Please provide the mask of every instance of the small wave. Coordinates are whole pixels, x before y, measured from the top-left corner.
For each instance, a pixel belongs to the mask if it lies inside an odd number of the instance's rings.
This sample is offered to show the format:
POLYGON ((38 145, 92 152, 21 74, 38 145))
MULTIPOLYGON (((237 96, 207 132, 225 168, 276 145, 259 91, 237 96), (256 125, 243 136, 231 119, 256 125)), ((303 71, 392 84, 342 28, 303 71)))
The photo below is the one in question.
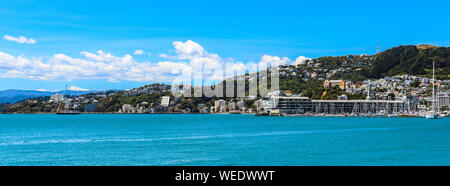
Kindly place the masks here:
POLYGON ((49 140, 43 140, 25 141, 18 141, 6 143, 0 143, 0 146, 15 145, 27 145, 46 144, 52 144, 71 143, 87 143, 93 141, 89 139, 51 139, 49 140))
POLYGON ((391 130, 396 128, 361 128, 357 129, 340 129, 318 130, 296 131, 276 131, 270 132, 248 133, 222 134, 218 135, 192 136, 176 137, 154 138, 128 139, 54 139, 46 140, 24 141, 18 141, 14 142, 0 143, 0 146, 17 145, 26 145, 49 144, 82 143, 107 142, 138 142, 159 141, 182 140, 197 140, 201 139, 222 138, 247 137, 272 136, 296 135, 301 134, 310 134, 333 133, 351 132, 360 131, 374 131, 391 130))

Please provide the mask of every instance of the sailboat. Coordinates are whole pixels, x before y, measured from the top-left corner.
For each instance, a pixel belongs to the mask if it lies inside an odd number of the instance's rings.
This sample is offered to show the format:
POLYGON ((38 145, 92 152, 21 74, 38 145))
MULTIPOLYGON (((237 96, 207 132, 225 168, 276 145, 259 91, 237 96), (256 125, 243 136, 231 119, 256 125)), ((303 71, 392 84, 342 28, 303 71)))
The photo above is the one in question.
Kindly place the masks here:
POLYGON ((82 114, 79 112, 75 112, 75 108, 73 111, 67 111, 64 106, 64 110, 61 112, 60 113, 60 108, 61 104, 64 100, 65 94, 67 90, 67 85, 66 83, 66 88, 63 93, 59 103, 58 106, 56 114, 59 115, 78 115, 82 114))
POLYGON ((435 62, 433 62, 433 70, 432 89, 433 87, 432 94, 432 110, 425 115, 425 118, 428 119, 439 119, 441 118, 439 114, 436 112, 436 108, 435 91, 435 62))

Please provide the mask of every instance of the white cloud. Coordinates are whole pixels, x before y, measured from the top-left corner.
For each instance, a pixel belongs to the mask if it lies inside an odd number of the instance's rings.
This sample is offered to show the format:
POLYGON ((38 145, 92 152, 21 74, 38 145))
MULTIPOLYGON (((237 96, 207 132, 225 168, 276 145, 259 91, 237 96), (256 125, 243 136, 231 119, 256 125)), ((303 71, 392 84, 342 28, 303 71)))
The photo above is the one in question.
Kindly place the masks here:
POLYGON ((169 58, 170 56, 166 54, 162 53, 163 54, 159 54, 159 57, 164 58, 169 58))
POLYGON ((175 49, 175 55, 162 54, 158 55, 163 58, 175 61, 185 61, 189 63, 188 70, 197 74, 202 73, 204 78, 210 81, 218 80, 222 80, 224 71, 225 65, 224 61, 216 54, 212 54, 207 52, 202 46, 195 42, 189 40, 185 42, 177 41, 172 43, 175 49), (201 69, 194 69, 194 67, 200 67, 203 66, 203 70, 201 69))
POLYGON ((142 50, 135 50, 134 53, 134 55, 143 55, 144 53, 144 51, 142 50))
POLYGON ((115 56, 109 53, 106 53, 100 50, 96 53, 82 52, 81 54, 85 58, 76 58, 62 54, 56 54, 45 60, 41 58, 28 58, 20 56, 16 57, 0 51, 0 78, 22 78, 44 80, 69 81, 76 79, 106 79, 112 82, 117 82, 125 80, 130 81, 169 81, 181 73, 185 73, 191 70, 190 65, 180 62, 169 62, 171 61, 154 63, 146 62, 139 62, 135 60, 128 54, 121 57, 115 56))
POLYGON ((297 57, 295 62, 291 64, 294 65, 300 65, 305 64, 306 61, 311 60, 311 58, 308 58, 304 56, 301 56, 297 57))
MULTIPOLYGON (((0 52, 0 78, 21 78, 43 80, 69 81, 77 79, 104 79, 113 82, 128 81, 151 82, 170 82, 182 75, 189 76, 194 72, 199 73, 199 69, 194 69, 194 67, 203 66, 203 77, 209 81, 222 80, 226 63, 231 59, 228 58, 222 59, 219 55, 208 53, 201 45, 189 40, 185 42, 173 42, 175 50, 173 55, 163 54, 159 56, 168 60, 156 62, 138 61, 128 54, 121 56, 117 56, 100 50, 94 53, 83 51, 79 54, 83 57, 74 57, 63 54, 55 54, 48 58, 39 58, 33 57, 29 58, 22 56, 13 56, 6 53, 0 52)), ((288 64, 292 62, 289 58, 276 56, 264 55, 258 64, 268 64, 274 62, 281 64, 288 64)), ((232 61, 237 64, 231 66, 232 69, 237 71, 248 67, 239 62, 232 61)))
MULTIPOLYGON (((104 58, 99 56, 95 54, 84 51, 80 53, 80 54, 84 56, 88 59, 98 61, 103 61, 104 58)), ((96 53, 98 53, 102 52, 101 50, 96 53)))
POLYGON ((189 40, 185 42, 184 43, 179 41, 173 42, 174 47, 175 47, 178 59, 191 59, 195 57, 202 57, 206 55, 208 53, 204 50, 205 49, 198 44, 190 40, 189 40))
POLYGON ((185 42, 177 41, 173 42, 173 45, 175 49, 176 56, 172 56, 165 54, 160 54, 159 56, 163 58, 174 60, 189 60, 191 59, 204 57, 209 58, 214 58, 218 59, 219 58, 217 54, 210 54, 201 46, 197 43, 190 40, 189 40, 185 42))
POLYGON ((9 35, 4 35, 4 39, 10 41, 16 42, 22 44, 36 44, 36 41, 34 39, 30 38, 29 39, 23 36, 18 37, 14 37, 9 35))
POLYGON ((74 91, 91 91, 88 89, 84 89, 79 87, 73 86, 72 85, 69 89, 69 90, 74 91))
POLYGON ((277 56, 264 55, 259 63, 259 65, 268 66, 269 64, 273 64, 278 63, 279 65, 283 65, 288 64, 292 61, 289 58, 285 57, 281 58, 277 56))

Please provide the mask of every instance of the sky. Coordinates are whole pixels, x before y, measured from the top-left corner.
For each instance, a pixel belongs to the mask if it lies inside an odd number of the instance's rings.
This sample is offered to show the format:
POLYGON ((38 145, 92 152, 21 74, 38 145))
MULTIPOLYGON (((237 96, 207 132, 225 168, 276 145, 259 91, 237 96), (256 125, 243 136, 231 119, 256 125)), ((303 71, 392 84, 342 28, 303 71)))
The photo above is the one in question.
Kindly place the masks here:
POLYGON ((82 0, 44 1, 1 0, 0 8, 0 90, 11 89, 42 90, 59 90, 64 88, 66 84, 83 89, 97 90, 118 89, 129 89, 152 83, 161 82, 170 83, 181 74, 192 72, 194 63, 202 63, 211 68, 216 68, 228 61, 247 63, 264 63, 270 61, 290 64, 299 63, 309 58, 355 54, 375 54, 378 40, 382 51, 398 45, 432 44, 442 46, 450 46, 450 15, 448 9, 450 2, 430 0, 426 1, 345 1, 314 1, 286 0, 268 1, 264 0, 252 1, 235 0, 219 1, 204 0, 178 1, 112 1, 82 0))

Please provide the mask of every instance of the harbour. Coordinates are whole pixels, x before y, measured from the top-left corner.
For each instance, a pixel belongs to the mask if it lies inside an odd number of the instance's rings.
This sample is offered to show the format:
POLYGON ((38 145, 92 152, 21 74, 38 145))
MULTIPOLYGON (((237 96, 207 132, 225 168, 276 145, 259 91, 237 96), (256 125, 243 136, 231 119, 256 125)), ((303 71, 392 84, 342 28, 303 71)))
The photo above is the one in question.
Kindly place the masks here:
POLYGON ((346 117, 257 117, 253 115, 215 114, 84 114, 76 116, 68 115, 63 117, 50 114, 35 115, 3 114, 0 118, 0 165, 176 165, 267 165, 419 165, 447 165, 450 160, 450 119, 428 120, 424 118, 346 117))

